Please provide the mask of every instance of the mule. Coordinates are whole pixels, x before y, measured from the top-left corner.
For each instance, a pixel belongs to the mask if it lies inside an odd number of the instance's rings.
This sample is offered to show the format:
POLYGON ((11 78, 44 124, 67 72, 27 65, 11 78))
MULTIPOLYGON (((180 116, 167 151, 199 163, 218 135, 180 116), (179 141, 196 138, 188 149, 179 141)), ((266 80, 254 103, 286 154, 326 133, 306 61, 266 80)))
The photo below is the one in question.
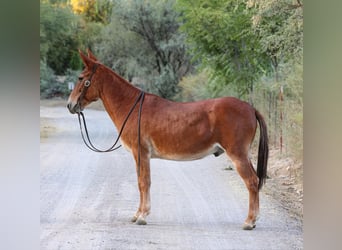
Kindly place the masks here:
POLYGON ((105 108, 117 129, 121 128, 125 121, 125 127, 122 131, 120 141, 125 148, 132 153, 136 163, 137 176, 140 195, 140 204, 132 219, 136 224, 145 225, 151 208, 150 195, 151 176, 150 171, 150 158, 157 158, 180 161, 199 159, 211 154, 218 155, 226 153, 233 163, 237 171, 243 180, 249 192, 249 207, 247 217, 243 225, 243 229, 250 230, 254 229, 259 211, 259 192, 266 179, 268 155, 268 140, 266 123, 262 115, 248 103, 233 97, 224 97, 192 102, 174 102, 150 93, 144 93, 140 108, 134 106, 128 119, 127 115, 132 107, 133 103, 137 101, 142 92, 108 67, 99 62, 89 49, 87 55, 79 51, 80 55, 85 67, 68 99, 67 107, 72 114, 79 113, 91 102, 101 99, 105 108), (248 155, 251 144, 254 140, 258 123, 260 132, 258 151, 257 169, 255 170, 248 155))

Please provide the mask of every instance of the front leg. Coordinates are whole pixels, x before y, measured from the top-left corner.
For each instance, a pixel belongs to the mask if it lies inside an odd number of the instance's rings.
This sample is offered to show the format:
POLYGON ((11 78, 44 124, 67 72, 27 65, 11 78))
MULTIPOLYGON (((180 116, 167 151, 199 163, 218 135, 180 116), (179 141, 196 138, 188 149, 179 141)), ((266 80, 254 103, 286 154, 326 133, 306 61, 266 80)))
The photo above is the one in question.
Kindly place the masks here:
POLYGON ((140 157, 140 168, 138 165, 138 155, 134 153, 134 157, 136 161, 136 166, 138 178, 138 184, 140 195, 140 204, 138 209, 131 221, 134 222, 139 225, 146 225, 146 218, 148 214, 149 216, 151 206, 150 201, 150 187, 151 183, 150 174, 150 160, 147 153, 145 153, 142 149, 140 157))

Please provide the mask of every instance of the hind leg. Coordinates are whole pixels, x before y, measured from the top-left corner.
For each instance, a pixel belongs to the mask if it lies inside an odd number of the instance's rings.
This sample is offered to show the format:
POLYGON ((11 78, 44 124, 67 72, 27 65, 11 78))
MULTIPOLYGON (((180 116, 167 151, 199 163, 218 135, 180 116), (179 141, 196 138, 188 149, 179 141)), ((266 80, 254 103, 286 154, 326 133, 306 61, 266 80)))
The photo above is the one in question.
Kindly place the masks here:
POLYGON ((258 178, 254 169, 248 157, 248 154, 239 152, 239 153, 229 150, 231 151, 227 151, 229 156, 232 160, 239 174, 243 180, 248 190, 249 194, 249 206, 248 215, 243 226, 243 230, 251 230, 256 227, 256 222, 259 212, 259 195, 258 182, 258 178))

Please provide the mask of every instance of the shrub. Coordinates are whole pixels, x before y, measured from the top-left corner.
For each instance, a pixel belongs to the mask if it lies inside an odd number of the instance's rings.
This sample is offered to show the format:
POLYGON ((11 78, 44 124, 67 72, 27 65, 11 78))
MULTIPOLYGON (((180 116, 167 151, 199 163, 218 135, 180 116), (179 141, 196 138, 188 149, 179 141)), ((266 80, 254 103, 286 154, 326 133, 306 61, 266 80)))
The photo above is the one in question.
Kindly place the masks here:
POLYGON ((77 71, 68 70, 66 76, 59 77, 55 75, 53 70, 43 61, 41 61, 40 64, 40 97, 43 99, 47 99, 59 97, 60 98, 65 98, 69 95, 70 91, 68 88, 67 82, 70 81, 76 81, 74 80, 78 78, 75 76, 76 72, 77 71))

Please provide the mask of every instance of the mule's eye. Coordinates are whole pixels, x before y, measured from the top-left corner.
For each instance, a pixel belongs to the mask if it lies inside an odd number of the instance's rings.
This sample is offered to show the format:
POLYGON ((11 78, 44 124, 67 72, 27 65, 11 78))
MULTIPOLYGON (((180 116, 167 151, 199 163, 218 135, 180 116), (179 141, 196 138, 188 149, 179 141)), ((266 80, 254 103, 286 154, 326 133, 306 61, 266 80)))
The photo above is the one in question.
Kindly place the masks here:
POLYGON ((79 77, 78 80, 81 81, 83 80, 83 77, 79 77))

